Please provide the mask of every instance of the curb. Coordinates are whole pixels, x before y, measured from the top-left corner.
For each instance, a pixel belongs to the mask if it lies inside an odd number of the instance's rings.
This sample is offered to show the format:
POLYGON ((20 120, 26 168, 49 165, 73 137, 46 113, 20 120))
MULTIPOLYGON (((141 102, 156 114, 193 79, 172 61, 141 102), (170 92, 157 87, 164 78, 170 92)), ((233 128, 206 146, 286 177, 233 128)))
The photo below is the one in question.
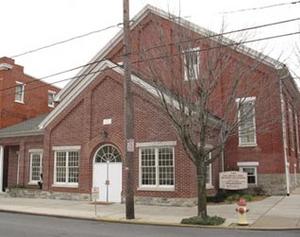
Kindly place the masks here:
POLYGON ((292 227, 271 227, 263 227, 239 226, 235 225, 225 226, 220 225, 220 226, 193 225, 184 224, 155 222, 147 221, 140 221, 136 219, 132 220, 120 219, 115 219, 99 217, 81 217, 77 216, 63 215, 43 213, 39 213, 27 211, 9 210, 4 209, 0 209, 0 212, 7 213, 20 214, 24 215, 41 216, 59 218, 90 221, 110 223, 128 224, 145 225, 156 226, 175 227, 190 228, 221 229, 241 230, 250 231, 287 231, 300 230, 299 227, 290 228, 292 227))

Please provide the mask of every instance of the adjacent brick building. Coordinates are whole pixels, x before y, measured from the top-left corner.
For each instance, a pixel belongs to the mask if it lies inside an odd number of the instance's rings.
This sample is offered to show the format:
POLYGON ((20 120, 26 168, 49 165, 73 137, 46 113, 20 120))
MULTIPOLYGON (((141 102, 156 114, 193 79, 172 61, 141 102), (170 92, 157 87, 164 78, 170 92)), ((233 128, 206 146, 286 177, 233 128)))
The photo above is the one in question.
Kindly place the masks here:
MULTIPOLYGON (((24 73, 24 69, 23 66, 16 64, 13 59, 6 57, 2 57, 0 60, 0 128, 4 128, 21 122, 40 115, 47 114, 54 109, 54 95, 59 92, 59 88, 56 87, 34 78, 24 73)), ((2 186, 2 180, 0 187, 7 187, 9 180, 13 179, 16 183, 17 176, 8 171, 10 170, 17 161, 17 158, 12 159, 8 159, 8 154, 11 154, 8 149, 4 149, 4 153, 7 154, 2 164, 5 168, 0 170, 0 175, 4 177, 2 186)))
MULTIPOLYGON (((43 191, 35 191, 36 195, 42 197, 78 198, 89 199, 92 187, 99 187, 100 193, 98 197, 99 201, 121 201, 125 185, 123 177, 126 171, 122 165, 124 151, 123 102, 122 31, 93 58, 91 62, 97 61, 81 71, 82 77, 69 83, 64 89, 57 94, 56 99, 59 103, 51 113, 45 117, 40 117, 0 130, 0 156, 13 160, 8 168, 8 188, 17 186, 28 187, 37 187, 40 173, 43 173, 43 191), (19 153, 19 165, 14 162, 19 153)), ((181 49, 171 45, 176 29, 199 38, 211 33, 184 20, 178 21, 168 14, 148 5, 134 18, 132 26, 133 64, 133 73, 132 77, 134 104, 135 144, 134 175, 135 195, 137 202, 182 205, 188 205, 195 202, 197 193, 196 189, 195 168, 185 152, 172 124, 160 108, 156 91, 149 79, 148 63, 141 55, 149 45, 158 45, 163 35, 159 33, 164 30, 165 44, 170 43, 170 51, 178 55, 179 60, 174 60, 173 67, 165 68, 160 61, 154 63, 161 64, 161 70, 165 75, 166 84, 171 86, 172 79, 166 70, 172 70, 182 80, 186 79, 181 49)), ((259 188, 268 193, 279 194, 288 194, 296 185, 299 180, 299 134, 298 130, 299 92, 287 68, 283 65, 265 56, 263 61, 245 77, 241 87, 236 94, 234 103, 239 104, 241 99, 245 100, 245 105, 251 109, 252 116, 237 129, 245 124, 251 128, 246 134, 238 133, 230 138, 221 157, 208 167, 207 188, 213 195, 218 189, 218 175, 221 170, 240 170, 248 173, 249 187, 259 188), (254 85, 253 80, 259 84, 250 91, 243 90, 245 84, 254 85), (271 123, 266 123, 265 117, 273 118, 271 123), (263 94, 258 88, 264 88, 263 94)), ((211 113, 216 120, 223 118, 225 97, 231 96, 227 87, 231 68, 224 72, 222 83, 218 84, 215 96, 211 104, 211 113)), ((244 47, 232 48, 227 46, 226 51, 230 58, 243 63, 245 68, 251 64, 255 64, 258 53, 244 47)), ((205 54, 191 64, 205 70, 201 63, 206 61, 205 54)), ((232 116, 241 116, 243 109, 238 105, 232 116)), ((196 43, 192 47, 203 48, 207 42, 196 43)), ((153 56, 161 56, 158 49, 153 56)), ((23 193, 28 191, 21 189, 23 193)))

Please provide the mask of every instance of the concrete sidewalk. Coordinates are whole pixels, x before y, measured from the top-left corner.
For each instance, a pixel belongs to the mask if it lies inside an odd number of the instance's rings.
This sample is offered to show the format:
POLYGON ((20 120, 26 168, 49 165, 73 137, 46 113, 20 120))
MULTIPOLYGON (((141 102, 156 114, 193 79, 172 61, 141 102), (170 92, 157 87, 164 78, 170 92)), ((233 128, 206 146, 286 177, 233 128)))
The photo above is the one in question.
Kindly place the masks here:
MULTIPOLYGON (((124 215, 125 211, 125 207, 123 204, 97 205, 97 214, 96 216, 94 206, 91 202, 81 201, 72 201, 43 199, 13 198, 0 196, 0 211, 10 211, 15 212, 58 216, 76 218, 82 218, 98 220, 115 221, 125 221, 124 215)), ((295 193, 288 197, 272 196, 260 201, 248 203, 250 211, 248 214, 248 220, 250 224, 250 228, 300 228, 299 222, 300 220, 300 189, 299 194, 295 193)), ((177 207, 155 206, 136 205, 136 219, 131 222, 157 224, 179 224, 182 218, 189 217, 196 215, 196 207, 177 207)), ((217 215, 226 218, 226 222, 221 226, 226 227, 233 227, 237 221, 237 215, 235 211, 236 204, 225 204, 223 205, 208 205, 208 211, 209 215, 217 215)))

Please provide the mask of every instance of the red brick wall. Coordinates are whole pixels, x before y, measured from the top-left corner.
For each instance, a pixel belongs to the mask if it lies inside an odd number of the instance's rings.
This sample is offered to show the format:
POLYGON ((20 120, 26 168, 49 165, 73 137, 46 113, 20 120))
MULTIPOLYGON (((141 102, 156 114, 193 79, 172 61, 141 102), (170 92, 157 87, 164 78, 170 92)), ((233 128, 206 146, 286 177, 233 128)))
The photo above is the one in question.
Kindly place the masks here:
MULTIPOLYGON (((111 71, 107 71, 100 76, 83 91, 46 129, 44 148, 45 152, 44 157, 48 173, 45 178, 45 189, 59 191, 82 192, 90 192, 92 185, 92 179, 93 157, 96 150, 103 144, 114 144, 124 155, 123 114, 123 94, 122 77, 118 74, 111 71), (53 182, 53 173, 54 155, 50 148, 56 145, 81 145, 79 188, 63 188, 51 187, 53 182), (112 118, 112 125, 102 125, 104 118, 112 118), (105 138, 102 134, 104 130, 109 135, 105 138)), ((195 173, 195 169, 191 161, 189 160, 176 136, 175 131, 168 119, 161 112, 159 107, 145 91, 134 85, 135 129, 135 142, 174 141, 178 141, 175 150, 175 191, 171 192, 143 191, 136 191, 136 195, 143 196, 176 197, 196 197, 195 173)), ((138 188, 138 149, 136 149, 134 164, 135 170, 135 187, 138 188)), ((125 184, 123 181, 123 191, 125 184)), ((219 174, 214 171, 215 175, 219 174)))
MULTIPOLYGON (((227 143, 225 157, 226 163, 225 167, 227 170, 238 169, 237 164, 238 161, 259 161, 258 173, 284 173, 284 168, 281 117, 280 99, 278 77, 276 70, 273 68, 261 63, 250 57, 229 48, 222 50, 228 57, 226 58, 229 62, 224 70, 219 84, 212 97, 211 106, 211 111, 222 118, 224 111, 224 104, 227 98, 231 96, 232 74, 248 70, 248 73, 241 73, 241 82, 237 91, 236 97, 256 97, 256 107, 257 147, 251 148, 239 147, 238 144, 237 128, 227 143), (236 64, 241 67, 236 69, 236 64)), ((203 36, 177 26, 167 20, 153 14, 150 14, 141 21, 132 31, 132 51, 133 71, 147 80, 152 77, 148 67, 151 63, 153 68, 160 68, 158 75, 162 77, 166 85, 173 89, 172 80, 183 80, 181 49, 172 43, 177 42, 181 39, 199 39, 203 36), (171 58, 151 60, 153 58, 166 55, 174 55, 172 65, 163 63, 171 58), (160 45, 169 45, 166 47, 158 47, 145 52, 143 50, 160 45)), ((121 42, 108 53, 106 58, 108 58, 116 63, 122 61, 122 42, 121 42)), ((207 40, 192 40, 184 46, 189 47, 200 47, 200 49, 206 49, 217 44, 207 40)), ((205 72, 206 57, 209 57, 208 51, 201 53, 200 61, 202 65, 200 71, 205 72)), ((237 116, 237 111, 233 111, 231 116, 237 116)), ((297 94, 299 98, 298 90, 297 94)))
POLYGON ((45 83, 25 74, 23 67, 14 63, 14 60, 7 58, 0 58, 0 63, 7 63, 13 66, 13 68, 9 70, 0 71, 0 114, 0 128, 9 126, 20 122, 37 116, 43 114, 50 112, 53 109, 48 107, 48 90, 59 92, 58 88, 45 83), (25 89, 24 104, 15 102, 15 92, 16 80, 25 84, 25 89))

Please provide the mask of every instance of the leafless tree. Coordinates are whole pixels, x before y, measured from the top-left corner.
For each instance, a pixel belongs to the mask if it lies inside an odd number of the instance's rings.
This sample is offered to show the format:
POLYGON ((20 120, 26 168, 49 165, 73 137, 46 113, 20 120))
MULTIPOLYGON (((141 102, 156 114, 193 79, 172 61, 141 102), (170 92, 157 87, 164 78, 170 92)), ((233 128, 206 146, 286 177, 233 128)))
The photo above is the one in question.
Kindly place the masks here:
POLYGON ((207 217, 206 185, 207 167, 216 160, 221 158, 225 147, 229 140, 240 138, 245 143, 256 143, 254 133, 266 131, 274 124, 276 114, 273 97, 278 91, 276 86, 278 82, 277 77, 271 77, 266 71, 266 57, 243 46, 243 40, 235 42, 224 38, 222 34, 215 34, 204 30, 200 34, 193 31, 193 25, 189 25, 187 30, 187 22, 183 22, 178 18, 173 17, 171 27, 153 19, 152 29, 146 29, 157 37, 144 37, 140 43, 140 53, 141 63, 140 67, 156 89, 161 107, 172 123, 187 155, 191 161, 195 164, 198 195, 198 216, 207 217), (249 101, 249 97, 254 99, 249 101), (260 115, 255 117, 255 113, 260 115))

